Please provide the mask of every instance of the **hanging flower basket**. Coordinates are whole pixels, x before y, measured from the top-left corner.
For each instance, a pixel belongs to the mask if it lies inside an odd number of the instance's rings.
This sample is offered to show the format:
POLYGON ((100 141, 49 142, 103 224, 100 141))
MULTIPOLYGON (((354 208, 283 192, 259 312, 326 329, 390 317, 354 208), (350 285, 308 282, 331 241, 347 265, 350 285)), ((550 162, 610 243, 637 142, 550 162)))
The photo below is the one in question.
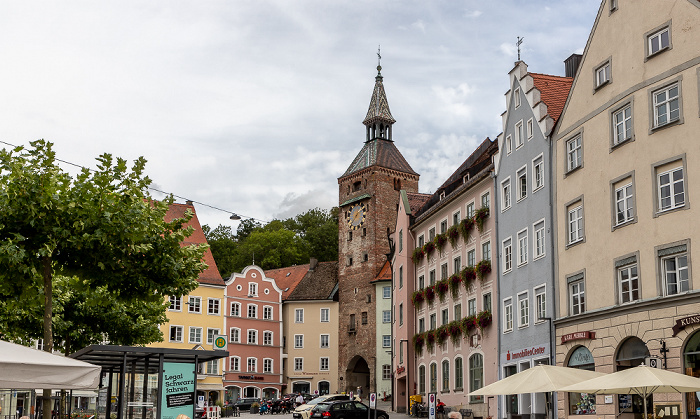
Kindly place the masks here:
POLYGON ((418 290, 412 293, 412 302, 414 306, 414 307, 419 308, 425 300, 424 291, 425 290, 418 290))
POLYGON ((481 280, 483 281, 487 275, 491 272, 491 261, 489 260, 482 260, 477 264, 475 268, 477 277, 481 280))
POLYGON ((474 225, 474 219, 470 217, 471 218, 465 218, 460 224, 460 231, 463 237, 464 242, 467 243, 469 239, 472 229, 473 231, 474 225))
POLYGON ((456 345, 458 343, 462 336, 462 331, 461 322, 457 320, 452 322, 448 325, 448 329, 450 337, 452 341, 452 343, 456 345))
POLYGON ((461 284, 462 280, 462 277, 458 274, 453 274, 449 279, 449 287, 453 298, 457 298, 459 292, 459 288, 461 284))
POLYGON ((431 303, 432 303, 435 298, 435 290, 433 286, 430 286, 425 288, 424 293, 425 300, 426 300, 431 303))
POLYGON ((436 331, 436 338, 437 342, 441 345, 444 344, 449 336, 449 332, 447 324, 439 327, 436 331))
POLYGON ((413 344, 415 353, 419 355, 422 354, 422 351, 425 344, 425 334, 423 333, 419 333, 413 336, 413 344))
POLYGON ((488 326, 492 323, 492 315, 491 311, 485 310, 486 311, 482 311, 477 315, 476 320, 478 326, 482 332, 488 326))
POLYGON ((445 297, 447 293, 449 290, 449 284, 447 279, 443 279, 443 280, 438 281, 435 287, 438 295, 441 302, 445 302, 445 297))
POLYGON ((430 352, 434 347, 434 345, 437 337, 436 335, 436 331, 432 330, 431 331, 427 331, 425 334, 426 346, 430 352))
POLYGON ((482 232, 483 230, 484 223, 490 212, 488 207, 483 207, 479 209, 478 209, 475 214, 474 216, 474 220, 476 224, 479 231, 482 232))
POLYGON ((418 264, 425 256, 425 252, 423 251, 422 247, 417 247, 419 248, 415 248, 413 252, 411 257, 414 264, 418 264))
POLYGON ((462 280, 464 284, 464 285, 466 289, 471 283, 473 281, 476 279, 476 272, 474 267, 472 266, 466 266, 461 272, 462 280))
POLYGON ((476 316, 471 315, 466 317, 462 320, 462 327, 463 333, 466 337, 467 336, 474 330, 478 327, 476 320, 476 316))
POLYGON ((443 249, 446 243, 447 243, 447 239, 446 234, 438 234, 434 239, 434 243, 440 254, 442 254, 443 249))
POLYGON ((449 241, 453 248, 457 246, 457 242, 459 238, 460 234, 460 225, 456 224, 455 224, 447 230, 446 234, 449 241))
POLYGON ((426 256, 431 256, 431 255, 435 249, 435 245, 432 240, 428 242, 423 245, 423 251, 426 256))

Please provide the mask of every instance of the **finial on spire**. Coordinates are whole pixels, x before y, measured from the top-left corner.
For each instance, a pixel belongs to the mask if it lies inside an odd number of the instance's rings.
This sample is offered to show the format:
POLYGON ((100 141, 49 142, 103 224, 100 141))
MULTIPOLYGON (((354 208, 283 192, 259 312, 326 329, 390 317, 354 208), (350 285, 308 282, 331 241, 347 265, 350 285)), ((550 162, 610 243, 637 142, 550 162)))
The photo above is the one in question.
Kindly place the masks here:
POLYGON ((517 37, 517 41, 516 43, 518 56, 518 60, 519 62, 521 58, 520 55, 520 45, 522 44, 524 37, 523 38, 519 37, 517 37))
POLYGON ((377 69, 378 73, 377 77, 381 77, 381 58, 380 49, 380 45, 379 45, 377 54, 378 60, 378 64, 377 69))

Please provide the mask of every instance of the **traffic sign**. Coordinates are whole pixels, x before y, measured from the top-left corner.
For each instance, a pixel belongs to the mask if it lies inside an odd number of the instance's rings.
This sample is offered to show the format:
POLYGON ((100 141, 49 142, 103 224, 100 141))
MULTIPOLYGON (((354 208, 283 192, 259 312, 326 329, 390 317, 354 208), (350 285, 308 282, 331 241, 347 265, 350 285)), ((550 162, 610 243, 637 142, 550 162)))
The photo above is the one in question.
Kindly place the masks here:
POLYGON ((218 350, 226 349, 227 343, 227 336, 225 335, 218 335, 214 337, 213 345, 214 349, 220 349, 218 350))
POLYGON ((370 393, 369 399, 370 403, 370 408, 374 409, 375 407, 376 409, 376 393, 370 393))

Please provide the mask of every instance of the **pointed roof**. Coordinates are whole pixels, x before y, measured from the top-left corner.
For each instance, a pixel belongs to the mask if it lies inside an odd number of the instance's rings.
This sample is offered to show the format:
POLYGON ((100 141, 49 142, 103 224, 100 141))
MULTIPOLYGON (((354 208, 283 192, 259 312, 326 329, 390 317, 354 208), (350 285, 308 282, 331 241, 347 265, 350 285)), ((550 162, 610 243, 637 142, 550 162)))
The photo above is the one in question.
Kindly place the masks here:
POLYGON ((534 73, 529 73, 533 79, 535 88, 539 90, 541 95, 541 99, 547 106, 548 115, 551 116, 556 124, 562 112, 573 82, 573 78, 534 73))
POLYGON ((372 166, 378 166, 410 174, 419 175, 410 166, 393 142, 388 140, 378 138, 367 142, 365 144, 346 171, 341 177, 344 177, 350 174, 372 166))
POLYGON ((377 120, 381 120, 391 124, 395 123, 396 121, 392 116, 389 107, 388 102, 383 85, 383 77, 381 74, 381 66, 377 66, 378 74, 375 79, 375 85, 366 117, 362 124, 369 125, 377 120))
POLYGON ((376 276, 370 283, 390 281, 392 280, 392 275, 391 266, 389 261, 386 261, 380 271, 376 276))

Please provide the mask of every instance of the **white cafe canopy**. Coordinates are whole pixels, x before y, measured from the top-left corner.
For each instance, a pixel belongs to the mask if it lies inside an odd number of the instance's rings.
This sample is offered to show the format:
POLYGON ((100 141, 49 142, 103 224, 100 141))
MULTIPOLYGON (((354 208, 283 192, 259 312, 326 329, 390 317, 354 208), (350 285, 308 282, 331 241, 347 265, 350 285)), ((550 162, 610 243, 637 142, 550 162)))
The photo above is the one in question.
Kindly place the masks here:
POLYGON ((548 365, 538 365, 513 375, 500 380, 468 394, 471 396, 484 395, 504 395, 530 393, 550 392, 559 390, 563 387, 605 375, 602 373, 574 368, 548 365))
POLYGON ((98 387, 101 367, 89 363, 0 340, 0 388, 9 389, 93 389, 98 387))

